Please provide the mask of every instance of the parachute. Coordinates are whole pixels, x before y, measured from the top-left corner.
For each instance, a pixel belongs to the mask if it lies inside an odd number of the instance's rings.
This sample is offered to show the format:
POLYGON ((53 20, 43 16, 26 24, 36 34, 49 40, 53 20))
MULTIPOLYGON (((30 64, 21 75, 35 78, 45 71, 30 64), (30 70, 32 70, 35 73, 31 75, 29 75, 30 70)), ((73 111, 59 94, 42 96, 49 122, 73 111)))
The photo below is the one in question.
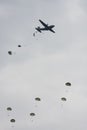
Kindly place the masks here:
POLYGON ((8 111, 12 111, 12 108, 11 107, 7 107, 7 109, 8 111))
POLYGON ((21 45, 18 45, 18 47, 21 47, 21 45))
POLYGON ((15 119, 11 119, 10 122, 15 123, 15 119))
POLYGON ((34 38, 35 37, 35 33, 33 33, 34 38))
POLYGON ((30 113, 30 116, 35 116, 35 113, 30 113))
POLYGON ((65 101, 68 100, 64 97, 61 98, 62 101, 65 101))
POLYGON ((42 100, 38 97, 36 97, 35 99, 36 101, 40 101, 42 100))
POLYGON ((71 86, 71 84, 72 83, 68 82, 64 84, 67 86, 71 86))

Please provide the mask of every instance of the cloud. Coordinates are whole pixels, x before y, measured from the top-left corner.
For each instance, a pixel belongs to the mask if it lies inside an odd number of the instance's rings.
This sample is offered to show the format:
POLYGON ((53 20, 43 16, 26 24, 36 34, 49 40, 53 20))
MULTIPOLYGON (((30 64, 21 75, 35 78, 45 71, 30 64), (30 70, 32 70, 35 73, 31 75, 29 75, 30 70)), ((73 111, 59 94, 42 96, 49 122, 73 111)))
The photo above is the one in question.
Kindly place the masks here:
POLYGON ((11 127, 10 118, 15 118, 16 122, 14 126, 17 130, 22 129, 47 129, 57 129, 64 130, 62 129, 81 130, 87 128, 86 122, 87 118, 86 114, 87 109, 86 82, 86 68, 87 64, 86 57, 87 53, 86 48, 87 47, 86 42, 87 38, 86 37, 87 32, 86 29, 86 16, 85 1, 78 0, 70 1, 72 0, 63 1, 65 0, 59 1, 45 1, 41 0, 35 1, 25 1, 21 0, 13 1, 4 1, 0 1, 1 5, 0 12, 0 17, 1 21, 0 28, 0 60, 1 58, 0 67, 0 91, 1 113, 1 118, 2 124, 0 127, 4 130, 9 130, 11 127), (42 26, 37 19, 41 19, 45 22, 49 24, 55 24, 55 29, 56 33, 54 35, 50 32, 37 33, 35 37, 33 37, 33 32, 35 31, 35 27, 39 25, 42 26), (9 114, 6 110, 8 106, 12 107, 13 111, 9 114), (30 112, 35 112, 36 114, 35 118, 30 118, 30 112), (42 101, 38 103, 35 101, 35 97, 40 97, 42 101), (71 87, 65 86, 65 82, 71 82, 72 86, 71 87), (67 101, 62 103, 61 97, 66 97, 67 101), (13 56, 8 55, 8 51, 12 51, 13 56), (22 48, 18 48, 18 44, 22 44, 22 48))

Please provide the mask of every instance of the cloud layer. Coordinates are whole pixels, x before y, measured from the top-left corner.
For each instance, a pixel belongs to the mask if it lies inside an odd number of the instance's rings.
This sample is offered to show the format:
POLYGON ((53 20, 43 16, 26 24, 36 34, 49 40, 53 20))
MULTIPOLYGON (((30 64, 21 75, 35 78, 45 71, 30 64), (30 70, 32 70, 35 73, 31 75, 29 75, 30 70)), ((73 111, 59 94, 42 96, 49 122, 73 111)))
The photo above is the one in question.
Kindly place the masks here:
POLYGON ((87 43, 86 45, 87 37, 86 38, 87 30, 87 8, 86 10, 87 2, 84 0, 61 0, 63 1, 55 0, 56 1, 50 0, 36 0, 38 1, 30 0, 16 0, 14 1, 8 0, 8 2, 5 0, 0 0, 0 37, 0 60, 1 58, 0 67, 0 108, 0 119, 1 123, 0 128, 3 130, 9 130, 13 128, 16 130, 29 130, 27 129, 35 130, 39 129, 62 130, 78 130, 87 129, 87 115, 86 117, 87 109, 87 90, 86 88, 87 84, 86 80, 87 74, 86 70, 87 62, 87 57, 86 59, 87 51, 87 43), (49 24, 55 24, 55 29, 56 33, 54 35, 50 32, 36 33, 35 37, 32 36, 35 31, 35 27, 39 25, 42 26, 37 19, 41 19, 45 22, 49 24), (9 120, 15 118, 17 123, 12 124, 9 120), (34 98, 39 97, 41 98, 41 102, 36 102, 34 98), (35 112, 36 116, 34 117, 30 117, 30 112, 35 112), (65 85, 66 82, 71 82, 72 86, 70 87, 65 85), (67 101, 65 102, 61 101, 61 97, 66 97, 67 101), (6 111, 7 107, 12 107, 12 112, 6 111), (12 51, 12 55, 8 55, 8 51, 12 51), (18 48, 19 43, 23 47, 18 48))

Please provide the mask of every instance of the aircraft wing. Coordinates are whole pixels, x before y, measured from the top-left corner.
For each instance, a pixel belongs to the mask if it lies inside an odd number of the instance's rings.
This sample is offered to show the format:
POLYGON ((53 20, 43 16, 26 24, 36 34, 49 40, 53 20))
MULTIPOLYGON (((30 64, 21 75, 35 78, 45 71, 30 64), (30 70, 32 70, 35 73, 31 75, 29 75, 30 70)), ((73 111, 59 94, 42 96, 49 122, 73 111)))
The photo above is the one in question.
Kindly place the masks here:
POLYGON ((47 27, 47 23, 46 25, 42 20, 39 20, 43 26, 47 27))

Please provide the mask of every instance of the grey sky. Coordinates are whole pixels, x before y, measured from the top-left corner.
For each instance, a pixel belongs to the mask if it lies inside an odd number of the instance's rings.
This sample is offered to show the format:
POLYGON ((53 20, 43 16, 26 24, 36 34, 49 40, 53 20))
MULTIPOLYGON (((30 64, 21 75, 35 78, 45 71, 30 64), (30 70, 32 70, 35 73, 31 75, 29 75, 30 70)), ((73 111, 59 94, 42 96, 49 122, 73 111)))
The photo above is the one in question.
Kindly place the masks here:
POLYGON ((8 130, 12 129, 17 130, 29 130, 27 129, 36 130, 83 130, 87 130, 87 82, 87 57, 86 59, 87 51, 87 14, 87 0, 36 0, 0 0, 0 60, 1 58, 0 67, 0 123, 1 121, 0 128, 2 130, 8 130), (54 29, 56 33, 54 34, 50 32, 44 32, 41 34, 38 32, 33 38, 33 34, 35 31, 35 27, 42 26, 39 22, 38 19, 42 19, 46 23, 55 25, 54 29), (42 102, 36 102, 34 97, 40 97, 42 102), (13 118, 16 118, 16 123, 12 124, 9 120, 13 118), (72 83, 71 87, 64 85, 68 81, 72 83), (36 116, 34 117, 30 117, 30 112, 35 112, 36 116), (67 101, 65 102, 61 101, 61 97, 66 97, 67 101), (10 106, 13 110, 9 112, 5 109, 10 106), (13 53, 11 56, 7 54, 10 49, 13 53), (22 45, 22 47, 18 49, 18 44, 22 45))

